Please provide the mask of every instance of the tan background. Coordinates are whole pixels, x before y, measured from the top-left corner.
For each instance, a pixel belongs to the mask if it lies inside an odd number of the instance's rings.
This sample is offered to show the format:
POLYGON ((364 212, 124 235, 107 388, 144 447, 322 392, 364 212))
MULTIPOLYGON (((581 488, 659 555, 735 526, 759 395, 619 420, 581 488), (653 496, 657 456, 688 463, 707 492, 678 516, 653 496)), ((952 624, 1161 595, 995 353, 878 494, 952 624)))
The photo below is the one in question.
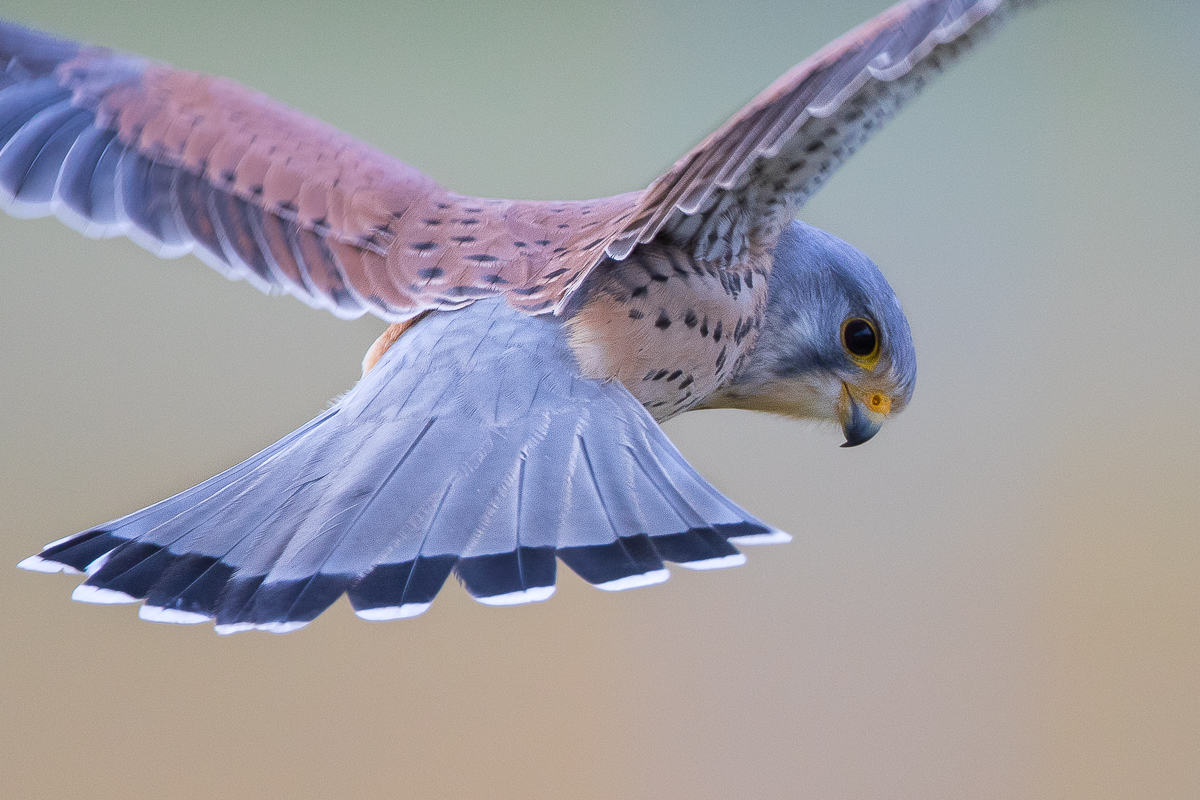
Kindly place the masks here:
MULTIPOLYGON (((97 608, 68 601, 74 580, 0 569, 0 793, 7 797, 968 798, 1194 798, 1200 795, 1200 141, 1200 10, 1195 2, 1079 2, 1032 13, 947 77, 854 159, 802 215, 861 247, 884 268, 908 309, 922 369, 913 406, 866 447, 841 451, 835 432, 744 413, 697 412, 667 427, 694 464, 738 502, 797 536, 790 546, 751 550, 748 566, 720 574, 677 573, 667 585, 609 597, 566 572, 551 603, 515 609, 483 608, 451 584, 424 618, 387 624, 359 622, 342 602, 306 630, 284 637, 140 623, 131 607, 97 608)), ((5 0, 4 17, 241 79, 396 154, 459 191, 496 196, 582 199, 641 187, 784 69, 881 8, 884 1, 491 6, 450 3, 291 3, 5 0)), ((162 263, 125 241, 90 242, 55 222, 0 219, 0 562, 10 566, 48 541, 133 510, 208 477, 303 423, 356 379, 358 359, 383 326, 370 318, 351 324, 225 281, 193 259, 162 263)))

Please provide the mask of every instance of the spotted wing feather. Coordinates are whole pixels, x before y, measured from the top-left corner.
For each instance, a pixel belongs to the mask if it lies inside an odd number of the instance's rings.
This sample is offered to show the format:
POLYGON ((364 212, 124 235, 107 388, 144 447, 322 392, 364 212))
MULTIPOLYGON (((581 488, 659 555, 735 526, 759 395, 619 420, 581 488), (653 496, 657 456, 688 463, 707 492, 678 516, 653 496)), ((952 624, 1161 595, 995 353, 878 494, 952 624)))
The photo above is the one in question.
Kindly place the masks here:
POLYGON ((132 55, 78 45, 0 21, 0 207, 19 217, 55 215, 91 237, 126 235, 164 257, 193 253, 230 278, 246 280, 265 292, 290 294, 346 318, 369 312, 390 320, 403 320, 426 308, 456 308, 483 296, 505 295, 514 306, 531 313, 549 310, 602 255, 607 240, 627 222, 637 195, 581 202, 528 202, 473 198, 451 193, 417 170, 325 124, 229 80, 181 70, 132 55))
POLYGON ((623 258, 637 245, 662 236, 689 249, 695 257, 722 267, 741 261, 748 252, 768 250, 799 207, 827 180, 832 173, 932 78, 1027 0, 905 0, 838 39, 789 71, 685 156, 645 191, 629 224, 606 248, 612 258, 623 258))

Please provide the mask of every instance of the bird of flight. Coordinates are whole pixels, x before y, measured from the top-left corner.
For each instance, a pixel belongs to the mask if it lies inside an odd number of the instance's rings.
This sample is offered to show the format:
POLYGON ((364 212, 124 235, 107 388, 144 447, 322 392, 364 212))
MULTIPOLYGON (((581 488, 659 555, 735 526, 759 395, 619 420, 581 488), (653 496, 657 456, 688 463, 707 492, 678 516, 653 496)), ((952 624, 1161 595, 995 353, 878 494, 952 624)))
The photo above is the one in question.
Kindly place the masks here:
POLYGON ((664 561, 699 570, 743 564, 737 545, 785 542, 791 538, 728 501, 684 461, 657 423, 693 408, 737 407, 837 423, 850 447, 869 440, 912 396, 916 367, 909 327, 892 290, 875 265, 852 246, 795 219, 796 212, 842 163, 932 78, 1024 4, 1018 0, 906 0, 883 12, 791 69, 643 191, 590 201, 540 202, 459 196, 401 162, 238 83, 0 23, 0 206, 15 217, 55 216, 89 237, 127 236, 165 258, 193 253, 226 276, 352 319, 369 312, 393 324, 366 354, 363 379, 324 414, 248 460, 172 498, 52 544, 19 565, 34 571, 87 573, 72 597, 93 603, 142 603, 141 618, 177 624, 215 620, 217 632, 297 630, 346 593, 357 615, 370 621, 412 617, 426 610, 452 571, 473 598, 495 606, 541 601, 553 594, 558 560, 599 588, 619 591, 667 579, 664 561))

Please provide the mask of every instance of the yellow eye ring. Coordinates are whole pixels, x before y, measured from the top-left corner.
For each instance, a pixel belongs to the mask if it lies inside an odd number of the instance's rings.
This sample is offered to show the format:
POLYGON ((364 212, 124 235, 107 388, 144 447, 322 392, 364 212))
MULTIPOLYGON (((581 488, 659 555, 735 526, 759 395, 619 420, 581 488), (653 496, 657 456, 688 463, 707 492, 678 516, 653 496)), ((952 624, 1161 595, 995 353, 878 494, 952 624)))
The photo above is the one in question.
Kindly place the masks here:
POLYGON ((873 323, 866 319, 859 317, 853 317, 843 321, 841 328, 841 341, 845 350, 853 359, 861 364, 868 365, 878 359, 880 348, 880 337, 873 323))

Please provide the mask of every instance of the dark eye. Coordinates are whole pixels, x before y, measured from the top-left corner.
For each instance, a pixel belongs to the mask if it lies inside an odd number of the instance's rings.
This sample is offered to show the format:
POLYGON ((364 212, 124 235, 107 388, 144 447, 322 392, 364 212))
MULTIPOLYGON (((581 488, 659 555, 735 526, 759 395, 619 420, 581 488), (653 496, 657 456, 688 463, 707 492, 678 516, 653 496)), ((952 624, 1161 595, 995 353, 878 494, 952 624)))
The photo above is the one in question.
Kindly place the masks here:
POLYGON ((846 350, 855 356, 862 358, 870 357, 876 352, 878 345, 878 337, 872 324, 865 319, 855 318, 846 322, 843 327, 843 340, 846 350))

